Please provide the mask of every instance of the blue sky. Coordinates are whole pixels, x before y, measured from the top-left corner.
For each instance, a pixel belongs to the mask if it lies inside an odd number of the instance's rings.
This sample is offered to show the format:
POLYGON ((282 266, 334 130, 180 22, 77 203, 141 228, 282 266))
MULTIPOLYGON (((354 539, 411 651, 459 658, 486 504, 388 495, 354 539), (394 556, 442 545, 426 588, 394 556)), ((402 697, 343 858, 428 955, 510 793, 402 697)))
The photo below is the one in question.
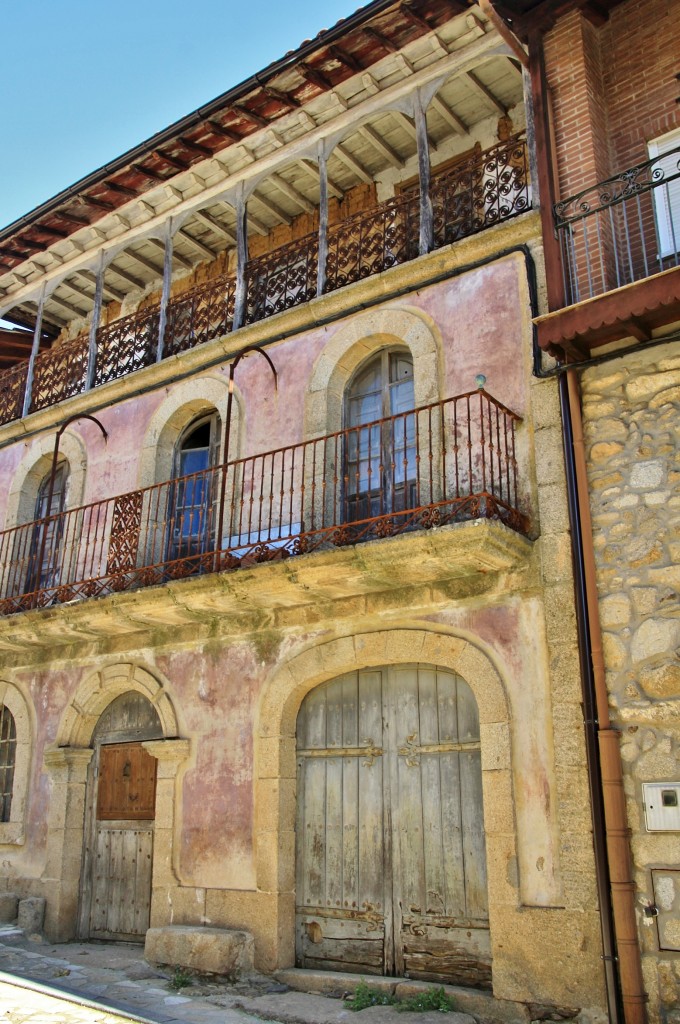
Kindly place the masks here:
POLYGON ((31 3, 14 1, 5 4, 2 17, 4 43, 0 68, 0 127, 2 143, 0 162, 0 227, 5 226, 92 171, 238 83, 360 7, 360 0, 328 0, 315 4, 308 0, 240 0, 116 0, 114 4, 89 0, 35 0, 31 3))

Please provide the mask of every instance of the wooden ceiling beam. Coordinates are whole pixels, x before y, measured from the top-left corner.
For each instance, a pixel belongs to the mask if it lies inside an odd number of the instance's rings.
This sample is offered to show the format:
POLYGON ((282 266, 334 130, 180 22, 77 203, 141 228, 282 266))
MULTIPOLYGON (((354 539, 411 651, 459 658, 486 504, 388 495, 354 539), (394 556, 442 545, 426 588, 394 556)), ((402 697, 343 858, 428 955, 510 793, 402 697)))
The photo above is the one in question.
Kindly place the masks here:
POLYGON ((435 96, 432 100, 432 107, 442 118, 445 122, 459 134, 464 135, 468 135, 468 129, 464 122, 450 108, 439 96, 435 96))
MULTIPOLYGON (((103 286, 104 293, 108 293, 114 300, 122 302, 126 298, 126 294, 117 289, 113 286, 109 284, 108 285, 104 279, 103 286)), ((90 271, 84 270, 77 272, 79 276, 83 278, 96 287, 96 275, 90 271)))
POLYGON ((268 176, 268 180, 272 182, 278 189, 300 207, 304 211, 312 215, 316 212, 317 208, 315 204, 296 188, 288 182, 278 173, 273 173, 268 176))
MULTIPOLYGON (((147 258, 135 252, 131 249, 127 249, 125 254, 153 273, 157 277, 162 277, 162 268, 160 268, 147 258)), ((146 288, 146 283, 142 286, 146 288)), ((113 267, 112 263, 109 267, 113 267)))
POLYGON ((352 71, 358 73, 365 70, 362 64, 351 54, 344 49, 337 45, 330 45, 328 49, 329 54, 340 63, 344 65, 352 71))
POLYGON ((194 151, 203 156, 211 158, 214 155, 213 150, 206 146, 195 142, 184 137, 180 137, 178 141, 187 148, 194 151))
POLYGON ((334 155, 339 159, 363 181, 370 184, 373 184, 373 177, 369 173, 342 144, 338 144, 334 147, 332 155, 334 155))
POLYGON ((47 301, 52 303, 54 302, 71 312, 76 316, 81 317, 87 316, 87 312, 78 308, 66 300, 59 297, 56 293, 52 293, 47 301))
POLYGON ((206 124, 210 131, 227 139, 235 143, 238 143, 242 141, 242 136, 231 129, 225 127, 215 120, 208 120, 206 124))
POLYGON ((369 143, 375 149, 391 164, 395 167, 400 169, 404 166, 404 162, 400 156, 370 125, 364 124, 359 127, 358 131, 369 143))
POLYGON ((154 152, 159 158, 163 160, 171 166, 180 171, 185 171, 189 170, 191 165, 185 161, 164 152, 159 149, 154 150, 154 152))
POLYGON ((432 31, 432 27, 426 19, 414 10, 412 4, 405 2, 401 3, 399 8, 403 15, 413 24, 422 28, 427 32, 432 31))
POLYGON ((291 109, 297 109, 302 106, 301 102, 289 94, 269 86, 261 85, 260 87, 266 96, 277 101, 291 109))
POLYGON ((217 254, 200 240, 191 235, 185 228, 179 228, 177 234, 198 251, 204 255, 211 261, 215 260, 217 254))
MULTIPOLYGON (((318 166, 313 160, 304 158, 298 161, 301 166, 310 173, 318 180, 320 179, 320 174, 318 166)), ((331 178, 327 177, 328 190, 330 194, 341 200, 345 194, 338 184, 331 178)))
POLYGON ((233 104, 228 109, 239 117, 249 121, 259 127, 268 127, 270 122, 266 119, 257 114, 238 104, 233 104))
POLYGON ((233 245, 237 244, 235 234, 221 224, 215 217, 203 210, 198 210, 193 213, 194 218, 199 221, 220 237, 224 238, 233 245))
POLYGON ((142 289, 146 287, 146 282, 134 275, 125 269, 119 267, 113 262, 109 264, 107 269, 111 271, 134 286, 135 288, 142 289))
POLYGON ((299 73, 302 78, 316 86, 323 91, 327 91, 333 88, 333 85, 329 78, 316 69, 301 61, 295 66, 295 70, 299 73))
POLYGON ((400 48, 395 42, 389 39, 382 33, 370 26, 364 26, 362 30, 363 34, 377 43, 389 52, 393 53, 397 52, 400 48))
MULTIPOLYGON (((286 214, 269 199, 260 195, 256 192, 253 192, 251 198, 258 202, 280 223, 290 226, 293 218, 286 214)), ((254 223, 254 220, 248 212, 248 219, 254 223)), ((266 229, 268 234, 270 229, 266 229)))
POLYGON ((485 97, 500 114, 502 116, 506 116, 508 111, 504 104, 494 94, 477 76, 473 71, 464 72, 463 77, 467 79, 480 94, 485 97))
POLYGON ((131 198, 139 198, 139 193, 138 191, 127 186, 111 180, 105 182, 106 186, 111 189, 111 190, 131 198))
POLYGON ((78 198, 84 203, 106 212, 114 212, 116 209, 116 205, 109 202, 87 194, 79 194, 78 198))
POLYGON ((161 174, 154 169, 146 167, 142 164, 137 163, 132 165, 135 171, 149 178, 150 180, 163 183, 168 180, 166 176, 161 174))
MULTIPOLYGON (((192 270, 194 265, 190 260, 175 251, 173 254, 173 260, 174 260, 186 269, 192 270)), ((146 242, 165 254, 165 243, 155 238, 147 238, 146 242)))
POLYGON ((56 215, 69 222, 78 225, 79 227, 90 226, 90 222, 87 218, 79 216, 69 211, 59 210, 56 215))

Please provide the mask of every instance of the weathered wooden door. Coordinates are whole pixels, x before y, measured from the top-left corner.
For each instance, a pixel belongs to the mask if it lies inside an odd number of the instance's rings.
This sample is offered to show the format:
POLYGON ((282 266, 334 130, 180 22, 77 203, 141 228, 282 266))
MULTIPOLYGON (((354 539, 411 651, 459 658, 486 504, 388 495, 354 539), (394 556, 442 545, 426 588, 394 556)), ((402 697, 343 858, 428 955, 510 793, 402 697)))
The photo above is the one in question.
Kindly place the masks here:
POLYGON ((88 806, 90 821, 86 836, 80 915, 80 936, 112 940, 142 941, 149 926, 151 893, 157 761, 143 749, 141 736, 145 739, 158 738, 160 726, 155 710, 142 695, 130 692, 112 703, 100 720, 95 737, 95 752, 91 764, 88 806))
POLYGON ((461 677, 433 666, 412 664, 350 673, 313 690, 304 701, 298 717, 297 743, 298 775, 296 945, 298 963, 303 966, 438 980, 484 987, 491 981, 478 714, 473 694, 461 677))

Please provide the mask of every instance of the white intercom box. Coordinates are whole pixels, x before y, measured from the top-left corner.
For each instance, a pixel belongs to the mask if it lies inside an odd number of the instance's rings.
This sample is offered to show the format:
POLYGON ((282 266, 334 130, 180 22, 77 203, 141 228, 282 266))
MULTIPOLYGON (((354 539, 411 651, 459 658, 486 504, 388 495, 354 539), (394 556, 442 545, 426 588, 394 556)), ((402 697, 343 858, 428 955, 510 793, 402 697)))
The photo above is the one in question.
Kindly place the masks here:
POLYGON ((680 782, 643 783, 642 787, 647 831, 680 831, 680 782))

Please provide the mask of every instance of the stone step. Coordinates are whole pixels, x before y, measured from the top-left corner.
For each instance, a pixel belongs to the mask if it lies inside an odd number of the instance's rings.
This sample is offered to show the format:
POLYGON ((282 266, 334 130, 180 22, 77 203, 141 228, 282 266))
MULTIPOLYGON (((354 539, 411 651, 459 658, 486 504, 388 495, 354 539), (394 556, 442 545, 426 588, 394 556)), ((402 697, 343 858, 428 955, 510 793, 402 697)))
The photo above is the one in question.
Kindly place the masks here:
POLYGON ((483 1024, 527 1024, 533 1018, 525 1004, 495 998, 490 992, 424 981, 416 981, 399 978, 324 971, 299 968, 291 968, 275 972, 275 979, 298 991, 338 997, 354 991, 359 983, 364 982, 380 991, 404 999, 429 989, 443 987, 445 992, 454 1002, 460 1012, 473 1015, 483 1024))

